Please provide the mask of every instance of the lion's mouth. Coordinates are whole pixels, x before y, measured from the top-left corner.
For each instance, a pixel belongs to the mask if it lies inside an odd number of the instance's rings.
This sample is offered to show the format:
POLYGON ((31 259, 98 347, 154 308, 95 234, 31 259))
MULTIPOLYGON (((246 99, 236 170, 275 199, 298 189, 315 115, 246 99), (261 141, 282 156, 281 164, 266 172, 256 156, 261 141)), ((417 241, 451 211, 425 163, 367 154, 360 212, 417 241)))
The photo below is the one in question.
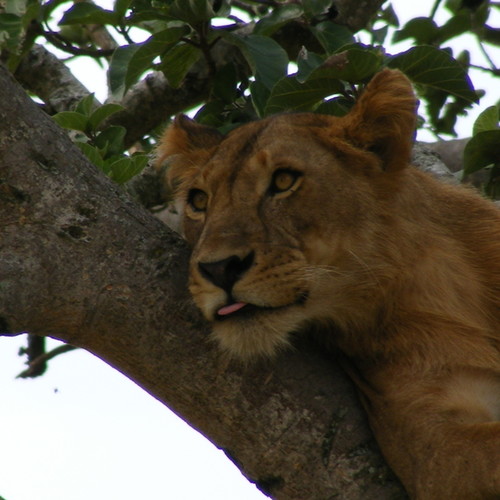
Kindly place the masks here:
POLYGON ((247 316, 261 312, 269 312, 276 311, 298 305, 302 305, 307 301, 308 293, 304 291, 297 300, 291 303, 280 306, 258 306, 250 303, 242 302, 231 302, 222 307, 217 310, 216 315, 216 320, 224 320, 233 317, 240 317, 247 316))
POLYGON ((230 315, 235 313, 240 310, 249 305, 248 303, 242 302, 235 302, 230 304, 229 304, 220 308, 217 312, 217 316, 221 316, 222 317, 230 315))
POLYGON ((217 310, 216 315, 216 319, 220 321, 226 320, 230 318, 236 318, 247 317, 260 311, 268 310, 273 309, 268 307, 262 307, 254 305, 249 303, 241 302, 234 302, 226 305, 217 310))

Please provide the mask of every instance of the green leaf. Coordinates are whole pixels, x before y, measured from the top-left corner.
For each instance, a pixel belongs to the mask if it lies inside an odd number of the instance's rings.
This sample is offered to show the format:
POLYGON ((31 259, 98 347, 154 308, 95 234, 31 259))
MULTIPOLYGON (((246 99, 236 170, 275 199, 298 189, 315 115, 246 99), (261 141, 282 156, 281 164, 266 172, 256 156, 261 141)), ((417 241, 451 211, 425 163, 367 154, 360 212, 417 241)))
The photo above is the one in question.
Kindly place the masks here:
POLYGON ((108 174, 110 178, 119 184, 123 184, 141 172, 147 164, 148 159, 147 155, 140 154, 132 157, 124 157, 110 162, 107 166, 108 174))
POLYGON ((81 24, 118 24, 120 20, 118 16, 112 11, 106 10, 92 3, 82 2, 75 4, 65 12, 58 25, 81 24))
POLYGON ((268 101, 271 94, 270 90, 260 81, 255 81, 251 83, 250 88, 252 103, 259 117, 261 118, 265 116, 266 106, 268 101))
POLYGON ((76 130, 84 132, 87 130, 88 124, 88 117, 82 113, 70 111, 63 111, 58 113, 53 116, 54 121, 60 126, 67 129, 76 130))
POLYGON ((102 170, 105 163, 98 149, 94 147, 87 143, 77 142, 76 144, 89 160, 93 164, 98 167, 102 170))
POLYGON ((286 75, 288 64, 288 58, 286 53, 282 47, 272 39, 261 35, 253 35, 245 36, 226 33, 224 37, 227 41, 237 46, 244 56, 251 68, 252 72, 257 80, 261 81, 268 89, 272 89, 276 82, 286 75))
POLYGON ((477 102, 477 97, 469 77, 461 65, 445 51, 431 46, 417 46, 405 52, 389 58, 388 65, 390 67, 399 69, 407 75, 413 82, 429 86, 446 92, 450 94, 470 102, 477 102))
POLYGON ((314 35, 323 47, 328 55, 332 54, 348 44, 352 44, 355 40, 353 34, 347 27, 333 23, 329 21, 319 23, 315 26, 310 26, 309 29, 314 35))
POLYGON ((101 123, 110 116, 120 111, 124 110, 124 107, 118 104, 113 103, 109 103, 103 105, 99 107, 93 112, 89 118, 89 124, 92 130, 96 130, 101 123))
POLYGON ((123 46, 117 48, 114 52, 111 59, 108 74, 110 89, 114 98, 120 101, 126 90, 126 83, 125 85, 129 64, 133 56, 140 48, 141 44, 131 44, 123 46))
POLYGON ((325 101, 316 108, 315 112, 321 114, 325 114, 342 117, 346 115, 350 110, 354 104, 354 100, 349 100, 342 96, 325 101))
POLYGON ((302 6, 307 17, 316 17, 321 15, 327 13, 333 2, 332 0, 302 0, 302 6))
POLYGON ((213 127, 219 127, 224 125, 224 120, 221 118, 225 108, 224 102, 219 100, 211 101, 200 108, 197 112, 194 118, 195 121, 202 124, 213 127))
POLYGON ((4 46, 10 51, 16 52, 19 48, 23 26, 21 17, 14 14, 2 13, 0 16, 0 46, 4 46))
POLYGON ((304 12, 301 6, 296 4, 285 4, 287 5, 279 6, 272 10, 270 14, 258 21, 253 32, 253 33, 258 35, 269 36, 289 22, 300 17, 304 12))
POLYGON ((463 34, 466 32, 471 30, 471 18, 469 13, 465 10, 461 10, 458 14, 450 18, 443 26, 438 29, 438 34, 440 44, 450 39, 463 34))
POLYGON ((319 67, 324 63, 324 58, 321 56, 312 52, 307 51, 307 50, 304 46, 299 53, 297 59, 297 72, 296 77, 298 81, 302 83, 302 82, 306 81, 313 71, 319 67))
POLYGON ((96 105, 98 104, 93 93, 86 96, 79 101, 76 107, 75 111, 84 115, 87 117, 89 116, 96 105))
MULTIPOLYGON (((490 106, 480 113, 475 122, 473 128, 473 136, 485 131, 496 130, 499 128, 499 110, 498 106, 490 106)), ((500 143, 498 147, 500 148, 500 143)))
POLYGON ((399 20, 396 13, 391 3, 386 8, 382 10, 377 20, 383 21, 386 25, 397 27, 399 27, 399 20))
POLYGON ((106 156, 111 156, 123 152, 124 148, 124 143, 123 143, 126 133, 126 129, 121 126, 110 126, 101 132, 96 138, 94 142, 98 148, 106 151, 106 156))
POLYGON ((353 44, 353 46, 342 52, 334 54, 325 60, 323 67, 318 68, 318 72, 324 67, 332 77, 352 83, 362 83, 369 80, 382 66, 384 62, 384 53, 378 48, 365 47, 359 44, 353 44))
POLYGON ((393 40, 394 43, 411 38, 412 38, 419 44, 430 44, 437 38, 439 30, 435 22, 428 17, 419 17, 409 20, 402 29, 398 30, 394 33, 393 40))
POLYGON ((185 22, 193 26, 208 21, 217 15, 213 9, 210 0, 174 0, 169 10, 169 14, 174 18, 185 22))
POLYGON ((137 82, 141 75, 152 66, 152 63, 155 58, 166 52, 184 35, 189 31, 186 25, 182 27, 173 27, 154 34, 146 41, 140 44, 138 49, 134 52, 128 64, 125 80, 125 89, 130 88, 133 84, 137 82))
POLYGON ((295 76, 286 77, 279 81, 272 90, 271 94, 265 109, 266 115, 284 111, 311 111, 315 109, 325 97, 344 92, 344 85, 340 80, 355 83, 361 83, 368 80, 373 74, 379 70, 383 63, 383 55, 378 49, 364 48, 358 44, 342 53, 335 54, 326 59, 322 65, 313 70, 305 82, 295 76))
POLYGON ((481 40, 482 40, 493 45, 500 45, 500 29, 498 28, 494 28, 489 26, 485 26, 480 30, 481 36, 481 40))
POLYGON ((218 70, 214 76, 213 85, 213 95, 217 98, 228 104, 232 104, 237 98, 237 93, 238 75, 234 64, 230 62, 218 70))
POLYGON ((269 115, 286 111, 313 111, 324 98, 338 93, 344 90, 344 86, 339 80, 332 77, 332 73, 327 70, 313 73, 306 82, 301 83, 293 76, 286 77, 279 81, 273 89, 270 96, 265 109, 265 115, 269 115))
POLYGON ((379 45, 383 45, 386 39, 387 35, 389 31, 389 26, 386 25, 378 29, 372 29, 371 31, 372 39, 372 43, 375 44, 379 45))
POLYGON ((176 45, 162 57, 162 62, 159 68, 163 73, 172 87, 177 88, 181 85, 184 78, 193 65, 198 61, 201 55, 201 51, 196 47, 190 44, 184 43, 176 45))
MULTIPOLYGON (((468 13, 472 14, 472 25, 476 27, 485 25, 489 17, 490 13, 490 6, 494 5, 494 1, 482 1, 478 6, 477 2, 475 8, 470 8, 468 13)), ((464 5, 467 3, 463 0, 462 4, 464 5)))
POLYGON ((464 174, 467 175, 490 165, 495 165, 500 164, 500 150, 498 146, 500 143, 500 129, 495 130, 490 130, 479 132, 470 139, 464 150, 464 174))
POLYGON ((216 17, 226 17, 230 15, 232 6, 231 7, 232 1, 230 0, 220 0, 216 2, 212 2, 214 8, 218 3, 218 7, 214 10, 216 17))
POLYGON ((22 16, 27 8, 28 0, 4 0, 2 3, 2 11, 9 14, 14 14, 18 16, 22 16))
POLYGON ((124 18, 126 13, 129 8, 129 7, 132 2, 132 0, 115 0, 115 4, 113 10, 113 11, 118 18, 124 18))

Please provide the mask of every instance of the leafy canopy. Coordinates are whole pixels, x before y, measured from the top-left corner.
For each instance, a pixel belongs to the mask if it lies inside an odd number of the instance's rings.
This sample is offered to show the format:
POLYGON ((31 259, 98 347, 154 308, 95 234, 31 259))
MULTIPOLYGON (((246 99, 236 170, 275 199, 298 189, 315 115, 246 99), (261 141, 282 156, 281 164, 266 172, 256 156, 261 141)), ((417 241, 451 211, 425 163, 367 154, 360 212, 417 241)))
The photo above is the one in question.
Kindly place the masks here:
MULTIPOLYGON (((100 106, 91 96, 80 102, 76 108, 59 113, 55 118, 61 126, 75 130, 81 148, 91 160, 118 182, 126 182, 146 165, 145 155, 124 155, 124 127, 106 125, 108 117, 121 110, 118 102, 150 71, 162 72, 172 88, 182 88, 192 72, 205 72, 208 90, 201 98, 195 119, 225 131, 252 119, 286 111, 309 111, 342 115, 352 106, 361 87, 382 67, 399 68, 414 82, 427 116, 419 122, 437 135, 454 135, 456 119, 480 98, 480 92, 475 90, 468 75, 471 64, 469 52, 455 54, 448 45, 450 40, 465 33, 472 33, 486 55, 488 45, 500 46, 500 29, 488 25, 489 10, 500 8, 500 3, 487 0, 436 0, 430 16, 411 20, 402 27, 391 4, 377 11, 362 33, 354 34, 345 26, 336 23, 337 14, 332 0, 273 1, 239 0, 115 0, 108 9, 92 2, 61 0, 7 0, 0 12, 0 45, 3 57, 13 71, 35 42, 42 41, 77 57, 92 57, 107 65, 111 103, 100 106), (120 43, 105 48, 93 34, 95 26, 115 34, 120 43), (413 47, 401 53, 390 53, 385 47, 391 41, 412 40, 413 47), (438 9, 446 9, 450 19, 439 26, 434 17, 438 9), (222 46, 231 57, 219 57, 222 46)), ((466 173, 485 167, 491 168, 490 185, 499 177, 498 141, 498 107, 486 109, 476 124, 473 139, 466 153, 466 173)), ((483 69, 498 77, 500 71, 489 57, 490 67, 483 69)))

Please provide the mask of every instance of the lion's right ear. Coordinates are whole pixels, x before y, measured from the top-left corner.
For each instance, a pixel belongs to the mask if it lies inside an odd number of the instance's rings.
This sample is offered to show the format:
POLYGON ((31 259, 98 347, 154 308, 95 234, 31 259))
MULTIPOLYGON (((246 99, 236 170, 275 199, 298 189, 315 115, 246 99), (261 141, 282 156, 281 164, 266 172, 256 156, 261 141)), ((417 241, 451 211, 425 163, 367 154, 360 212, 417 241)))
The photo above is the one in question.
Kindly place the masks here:
POLYGON ((155 167, 160 171, 168 159, 167 180, 169 184, 183 182, 191 178, 208 159, 214 150, 220 143, 224 136, 215 129, 197 123, 185 115, 180 114, 176 117, 160 139, 156 151, 155 167))
POLYGON ((346 137, 351 143, 360 148, 374 152, 379 156, 383 163, 384 168, 389 171, 398 171, 409 164, 415 135, 417 101, 410 82, 404 74, 397 70, 384 69, 374 76, 353 108, 342 120, 346 137))

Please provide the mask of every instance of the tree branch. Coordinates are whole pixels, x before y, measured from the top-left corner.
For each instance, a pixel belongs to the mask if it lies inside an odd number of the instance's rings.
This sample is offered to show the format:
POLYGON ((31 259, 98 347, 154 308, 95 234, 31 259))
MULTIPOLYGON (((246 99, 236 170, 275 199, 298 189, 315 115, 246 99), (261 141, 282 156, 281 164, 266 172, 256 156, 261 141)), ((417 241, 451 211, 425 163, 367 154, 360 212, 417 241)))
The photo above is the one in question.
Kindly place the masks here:
MULTIPOLYGON (((16 378, 26 378, 35 377, 41 375, 45 372, 46 366, 48 361, 60 355, 71 351, 77 348, 68 344, 58 346, 49 352, 43 354, 31 360, 27 369, 22 372, 18 374, 16 378)), ((44 337, 40 337, 36 336, 35 339, 44 339, 44 337)))
POLYGON ((0 66, 0 324, 7 333, 27 332, 59 338, 93 352, 142 386, 226 451, 249 478, 278 499, 329 498, 337 496, 345 500, 405 498, 399 485, 389 472, 374 444, 351 385, 335 363, 308 348, 287 353, 272 362, 243 367, 226 362, 206 339, 208 329, 188 297, 185 286, 188 252, 183 242, 88 163, 67 137, 24 93, 4 68, 0 66))
POLYGON ((23 86, 27 90, 31 93, 37 96, 47 105, 49 114, 73 109, 75 104, 91 92, 75 78, 67 66, 54 55, 40 45, 34 45, 18 66, 15 74, 16 78, 23 86))

